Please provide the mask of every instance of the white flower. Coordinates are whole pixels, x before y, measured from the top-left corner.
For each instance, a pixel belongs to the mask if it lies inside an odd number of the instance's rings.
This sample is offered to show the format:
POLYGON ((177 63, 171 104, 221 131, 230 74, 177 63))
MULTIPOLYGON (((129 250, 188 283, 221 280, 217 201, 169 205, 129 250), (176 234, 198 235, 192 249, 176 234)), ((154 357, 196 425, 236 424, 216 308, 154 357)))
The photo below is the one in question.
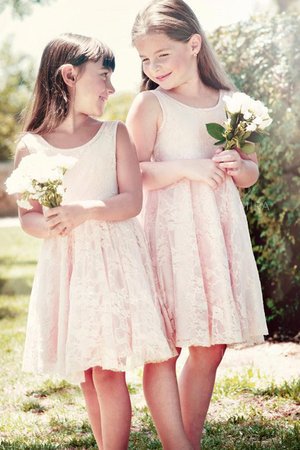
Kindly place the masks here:
POLYGON ((228 95, 223 97, 225 105, 226 119, 223 125, 212 123, 206 124, 207 130, 210 135, 218 140, 215 144, 216 145, 224 144, 224 149, 231 149, 237 146, 246 153, 250 153, 255 151, 255 145, 250 145, 251 141, 250 137, 254 131, 257 135, 262 134, 264 129, 271 124, 272 120, 269 115, 267 107, 260 101, 256 100, 241 92, 235 92, 230 96, 228 95))
POLYGON ((241 112, 242 113, 243 113, 249 110, 251 105, 251 98, 247 95, 244 93, 239 92, 235 92, 232 96, 224 96, 223 99, 226 105, 226 108, 228 112, 232 114, 241 112))
POLYGON ((29 201, 20 199, 18 200, 17 201, 18 206, 24 209, 25 209, 29 210, 33 208, 29 201))
POLYGON ((62 185, 60 185, 56 188, 58 189, 56 190, 58 194, 62 196, 63 195, 65 190, 62 185))
POLYGON ((256 131, 257 127, 255 123, 251 123, 246 126, 246 131, 251 131, 249 132, 256 131))
POLYGON ((263 120, 261 124, 259 125, 259 129, 263 130, 264 129, 270 125, 272 123, 272 119, 268 116, 264 118, 263 119, 263 120))
POLYGON ((248 110, 246 110, 243 114, 245 120, 247 120, 251 119, 252 115, 252 113, 248 110))
POLYGON ((38 200, 41 205, 53 207, 60 204, 64 191, 62 184, 64 174, 66 170, 72 168, 77 161, 75 158, 61 155, 52 156, 48 156, 42 153, 36 153, 25 156, 21 161, 19 165, 12 173, 6 181, 6 187, 8 194, 19 194, 18 205, 23 208, 30 209, 32 208, 27 199, 38 200))

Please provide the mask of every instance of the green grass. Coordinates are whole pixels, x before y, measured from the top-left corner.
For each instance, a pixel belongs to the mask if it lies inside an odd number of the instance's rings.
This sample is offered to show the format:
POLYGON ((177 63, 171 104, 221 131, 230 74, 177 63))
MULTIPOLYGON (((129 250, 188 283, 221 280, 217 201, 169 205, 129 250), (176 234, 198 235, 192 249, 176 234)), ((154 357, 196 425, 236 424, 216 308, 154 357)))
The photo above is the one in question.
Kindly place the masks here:
MULTIPOLYGON (((88 422, 83 399, 79 388, 64 381, 22 372, 21 366, 29 295, 39 249, 41 242, 26 235, 18 228, 0 229, 0 354, 1 361, 0 380, 0 449, 23 450, 47 450, 96 449, 96 445, 88 422)), ((300 410, 300 380, 293 380, 277 385, 262 374, 250 368, 240 372, 231 372, 217 382, 205 429, 203 444, 203 450, 300 450, 300 430, 299 426, 300 410)), ((129 450, 161 449, 158 437, 147 408, 134 406, 129 450)), ((134 403, 141 393, 141 370, 134 381, 129 383, 129 389, 134 403)))

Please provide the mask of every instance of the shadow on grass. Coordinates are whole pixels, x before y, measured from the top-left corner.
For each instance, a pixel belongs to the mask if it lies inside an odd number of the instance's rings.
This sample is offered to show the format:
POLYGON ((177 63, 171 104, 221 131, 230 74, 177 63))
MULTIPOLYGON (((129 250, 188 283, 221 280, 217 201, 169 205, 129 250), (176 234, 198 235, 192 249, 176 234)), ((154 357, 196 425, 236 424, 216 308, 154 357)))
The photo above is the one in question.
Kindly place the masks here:
MULTIPOLYGON (((227 421, 219 422, 210 422, 206 424, 202 448, 204 450, 299 450, 300 434, 300 429, 299 425, 280 424, 263 419, 250 421, 245 419, 241 416, 234 416, 227 421)), ((48 438, 44 434, 43 438, 36 437, 29 439, 19 437, 13 440, 12 439, 0 441, 0 449, 19 450, 53 450, 96 449, 97 447, 89 426, 80 427, 76 429, 74 422, 70 428, 60 423, 55 427, 51 423, 48 438)), ((162 448, 150 418, 150 420, 144 416, 138 422, 138 426, 133 427, 130 437, 129 450, 161 450, 162 448), (142 421, 146 418, 146 423, 142 421)))
POLYGON ((18 261, 14 258, 10 256, 6 256, 8 257, 1 257, 0 260, 0 265, 4 267, 5 266, 10 266, 8 267, 15 266, 31 266, 35 267, 37 263, 37 259, 27 260, 20 260, 18 261))
POLYGON ((6 307, 0 307, 0 320, 7 319, 13 319, 17 317, 18 315, 18 313, 10 308, 6 307))
POLYGON ((203 441, 202 450, 257 450, 261 449, 268 450, 299 450, 300 434, 300 425, 295 423, 290 425, 286 422, 273 421, 264 419, 264 418, 253 420, 246 419, 242 416, 234 416, 225 422, 210 422, 206 424, 205 429, 206 430, 203 441))
POLYGON ((24 277, 19 277, 21 278, 0 278, 0 294, 3 295, 9 296, 20 295, 26 295, 30 294, 32 285, 32 280, 24 277))

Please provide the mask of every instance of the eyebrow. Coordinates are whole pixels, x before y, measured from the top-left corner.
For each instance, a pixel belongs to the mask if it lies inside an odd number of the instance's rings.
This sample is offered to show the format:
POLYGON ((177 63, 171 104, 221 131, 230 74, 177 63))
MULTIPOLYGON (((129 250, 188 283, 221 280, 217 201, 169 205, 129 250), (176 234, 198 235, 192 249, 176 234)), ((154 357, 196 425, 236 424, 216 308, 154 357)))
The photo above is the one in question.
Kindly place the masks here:
MULTIPOLYGON (((168 47, 166 48, 162 48, 154 52, 154 54, 156 54, 164 51, 168 51, 171 49, 168 47)), ((139 56, 142 58, 143 57, 145 57, 145 55, 140 54, 139 56)))

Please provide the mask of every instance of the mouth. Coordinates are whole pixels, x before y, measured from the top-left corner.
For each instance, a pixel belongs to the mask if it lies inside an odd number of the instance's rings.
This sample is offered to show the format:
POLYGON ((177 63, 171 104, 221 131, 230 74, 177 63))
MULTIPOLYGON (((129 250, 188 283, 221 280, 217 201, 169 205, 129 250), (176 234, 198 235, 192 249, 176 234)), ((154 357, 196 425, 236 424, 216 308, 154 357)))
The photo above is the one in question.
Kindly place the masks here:
POLYGON ((156 76, 156 79, 161 82, 162 81, 164 80, 171 75, 172 72, 170 72, 164 75, 156 76))
POLYGON ((107 97, 99 96, 99 99, 103 102, 105 102, 109 99, 107 97))

